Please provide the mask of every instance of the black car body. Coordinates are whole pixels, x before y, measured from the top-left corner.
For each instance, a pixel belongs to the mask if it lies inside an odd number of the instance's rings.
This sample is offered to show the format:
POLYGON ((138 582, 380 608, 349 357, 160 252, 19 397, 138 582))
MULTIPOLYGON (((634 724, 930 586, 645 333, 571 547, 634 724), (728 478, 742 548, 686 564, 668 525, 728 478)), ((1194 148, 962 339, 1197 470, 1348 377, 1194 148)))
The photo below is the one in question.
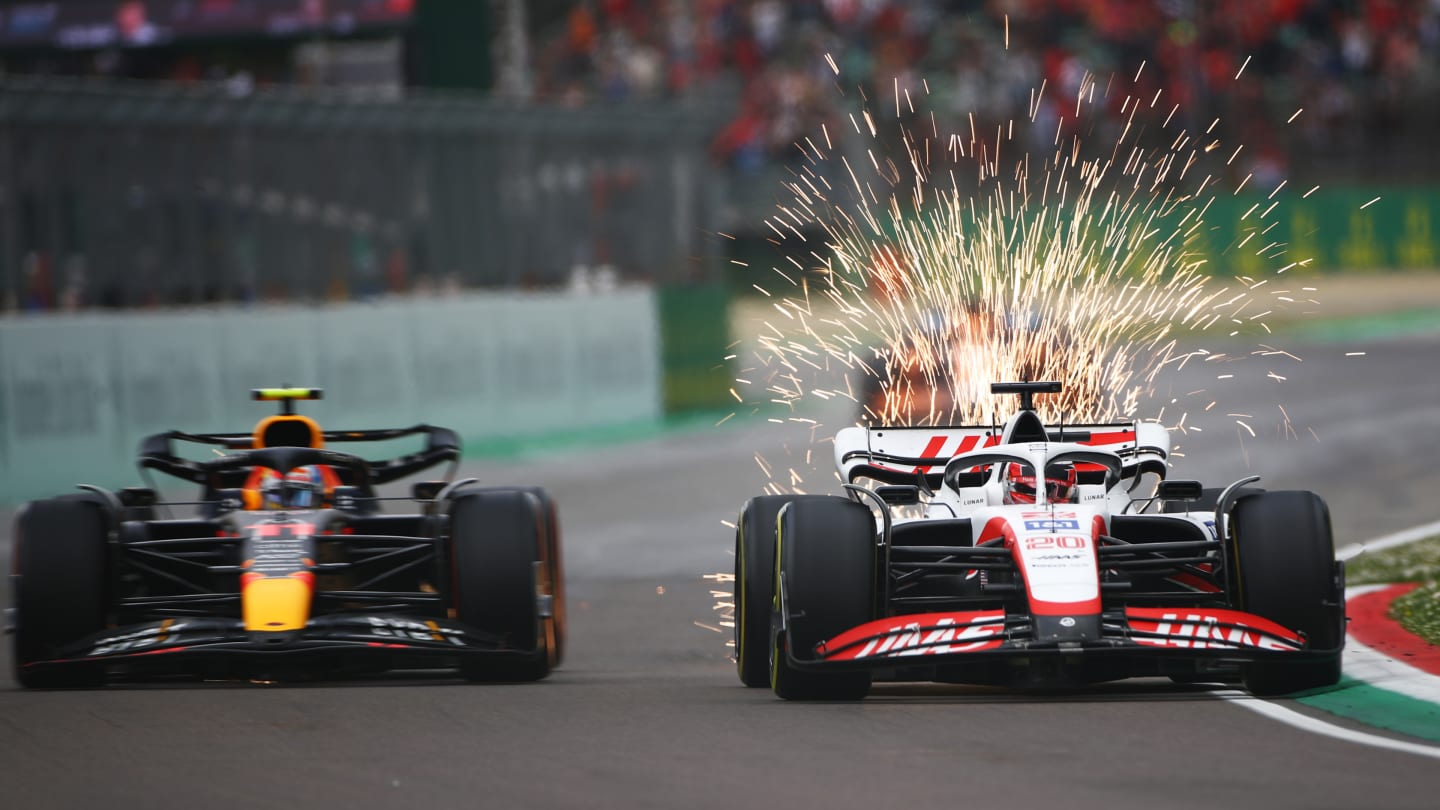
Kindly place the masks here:
POLYGON ((319 389, 261 389, 255 398, 280 401, 283 409, 248 434, 161 433, 143 440, 138 464, 200 486, 195 501, 161 502, 152 487, 109 491, 96 487, 27 504, 17 515, 13 574, 15 663, 18 682, 27 687, 93 686, 111 679, 178 675, 211 678, 286 679, 412 668, 452 668, 471 681, 535 680, 546 676, 562 659, 565 619, 558 519, 553 499, 539 487, 480 487, 472 480, 451 480, 460 457, 460 439, 449 429, 426 425, 398 429, 326 431, 293 410, 293 400, 319 398, 319 389), (300 469, 324 469, 332 484, 308 505, 258 502, 254 480, 280 481, 300 469), (424 441, 418 452, 377 461, 328 448, 332 445, 407 439, 424 441), (445 480, 417 482, 408 496, 381 497, 377 487, 449 463, 445 480), (223 453, 197 461, 176 454, 177 443, 208 446, 223 453), (397 501, 411 508, 387 511, 397 501))

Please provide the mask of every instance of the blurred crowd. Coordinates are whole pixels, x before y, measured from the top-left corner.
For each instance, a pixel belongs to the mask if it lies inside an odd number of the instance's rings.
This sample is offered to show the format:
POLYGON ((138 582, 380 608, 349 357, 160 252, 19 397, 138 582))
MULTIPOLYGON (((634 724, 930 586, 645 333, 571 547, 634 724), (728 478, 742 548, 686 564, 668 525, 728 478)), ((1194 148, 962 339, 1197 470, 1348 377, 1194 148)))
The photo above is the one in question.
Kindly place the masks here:
MULTIPOLYGON (((497 41, 516 30, 503 10, 528 9, 530 35, 521 48, 497 47, 497 75, 520 70, 525 80, 497 91, 541 103, 610 111, 619 103, 648 101, 692 110, 707 121, 710 157, 729 179, 727 217, 756 228, 773 203, 774 177, 804 158, 798 142, 853 130, 850 115, 868 107, 881 133, 932 120, 940 132, 980 138, 1033 109, 1034 126, 1017 121, 1015 138, 1045 155, 1087 75, 1123 89, 1100 100, 1117 111, 1125 98, 1157 99, 1193 132, 1218 119, 1237 126, 1245 150, 1230 169, 1262 193, 1301 171, 1314 183, 1440 183, 1440 152, 1430 144, 1440 113, 1432 103, 1440 78, 1440 0, 495 0, 497 41)), ((296 292, 228 278, 184 284, 182 292, 161 294, 145 278, 174 262, 162 248, 197 240, 157 238, 123 275, 133 290, 113 290, 115 257, 80 255, 41 236, 71 231, 67 191, 43 204, 29 200, 0 211, 21 224, 9 230, 26 238, 4 247, 15 258, 0 265, 0 312, 292 298, 296 292)), ((145 50, 22 53, 1 66, 48 74, 117 75, 221 84, 237 97, 270 83, 324 83, 311 66, 335 61, 327 43, 248 45, 206 47, 180 59, 145 50)), ((460 282, 442 275, 420 237, 395 237, 370 246, 364 233, 351 238, 327 232, 307 296, 346 299, 391 293, 454 291, 460 282)), ((343 43, 360 79, 397 58, 394 43, 343 43)), ((648 214, 609 203, 610 195, 593 190, 589 225, 627 217, 649 226, 648 214)), ((220 262, 205 254, 203 267, 264 265, 249 259, 220 262)), ((243 240, 227 239, 234 252, 247 254, 243 240)))
POLYGON ((1053 122, 1071 104, 1084 74, 1133 80, 1136 97, 1160 96, 1200 126, 1220 115, 1244 121, 1252 168, 1259 176, 1282 175, 1297 137, 1322 153, 1380 147, 1425 115, 1440 63, 1440 0, 593 0, 576 4, 559 29, 545 34, 534 48, 536 96, 572 105, 667 97, 696 104, 733 104, 734 112, 711 143, 716 160, 742 171, 760 170, 798 157, 795 143, 857 108, 857 94, 876 112, 933 113, 942 130, 967 131, 970 113, 989 126, 1023 114, 1042 79, 1047 89, 1036 120, 1053 122))

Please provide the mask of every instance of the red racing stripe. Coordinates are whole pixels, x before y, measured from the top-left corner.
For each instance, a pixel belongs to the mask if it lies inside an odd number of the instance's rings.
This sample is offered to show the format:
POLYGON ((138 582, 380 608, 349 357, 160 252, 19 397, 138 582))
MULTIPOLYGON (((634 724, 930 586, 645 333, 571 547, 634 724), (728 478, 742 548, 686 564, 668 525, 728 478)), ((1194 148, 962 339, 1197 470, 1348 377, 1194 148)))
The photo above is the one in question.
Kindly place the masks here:
MULTIPOLYGON (((922 458, 936 457, 942 448, 947 437, 943 435, 939 435, 931 438, 921 453, 922 458)), ((926 469, 926 467, 916 466, 912 472, 917 475, 926 469)))
POLYGON ((1351 619, 1348 634, 1361 643, 1392 658, 1433 675, 1440 676, 1440 648, 1430 644, 1422 638, 1410 632, 1388 615, 1393 601, 1419 587, 1416 583, 1401 583, 1347 599, 1347 613, 1351 619))

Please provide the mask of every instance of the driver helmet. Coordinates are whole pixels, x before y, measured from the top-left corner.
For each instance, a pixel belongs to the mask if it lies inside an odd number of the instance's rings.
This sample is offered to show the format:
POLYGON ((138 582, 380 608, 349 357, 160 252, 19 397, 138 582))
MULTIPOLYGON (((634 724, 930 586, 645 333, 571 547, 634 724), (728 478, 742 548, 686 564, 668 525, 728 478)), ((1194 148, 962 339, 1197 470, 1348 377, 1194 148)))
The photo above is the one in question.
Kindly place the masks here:
MULTIPOLYGON (((1006 465, 1004 480, 1006 504, 1032 504, 1036 502, 1036 479, 1030 466, 1016 462, 1012 462, 1006 465)), ((1053 503, 1073 503, 1076 496, 1076 473, 1073 463, 1059 463, 1048 466, 1044 480, 1047 501, 1053 503)))
POLYGON ((290 470, 283 476, 270 472, 262 483, 262 508, 268 510, 299 509, 309 509, 318 508, 324 504, 327 485, 326 479, 318 465, 309 465, 290 470))

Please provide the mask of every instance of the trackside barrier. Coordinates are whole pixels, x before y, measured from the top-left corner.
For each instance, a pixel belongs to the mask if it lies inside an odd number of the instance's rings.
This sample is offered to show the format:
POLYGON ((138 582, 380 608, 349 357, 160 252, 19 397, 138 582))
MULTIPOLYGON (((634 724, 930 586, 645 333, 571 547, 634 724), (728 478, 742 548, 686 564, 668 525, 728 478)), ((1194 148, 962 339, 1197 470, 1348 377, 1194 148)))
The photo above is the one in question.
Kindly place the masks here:
POLYGON ((471 294, 445 299, 401 299, 319 308, 290 307, 175 313, 58 316, 0 321, 0 505, 72 490, 78 482, 116 487, 141 484, 133 462, 142 436, 174 428, 191 431, 246 431, 276 406, 249 400, 250 387, 308 384, 325 388, 325 400, 300 405, 327 429, 403 426, 423 422, 452 427, 468 440, 480 441, 657 419, 663 414, 656 293, 650 288, 629 287, 601 295, 578 295, 562 292, 471 294))
MULTIPOLYGON (((1277 194, 1217 194, 1211 199, 1176 205, 1147 224, 1154 246, 1180 228, 1186 234, 1183 242, 1171 239, 1177 262, 1203 261, 1202 270, 1211 275, 1260 277, 1270 275, 1292 262, 1305 262, 1287 270, 1288 277, 1333 272, 1380 273, 1392 270, 1430 270, 1440 264, 1440 192, 1429 186, 1347 186, 1306 193, 1307 183, 1294 183, 1277 194), (1195 213, 1194 208, 1203 208, 1204 228, 1183 228, 1180 222, 1195 213)), ((786 243, 782 254, 757 216, 755 229, 728 242, 728 281, 737 293, 750 295, 754 284, 771 290, 784 289, 784 280, 769 268, 788 268, 785 255, 800 261, 818 242, 818 237, 786 243)), ((1105 239, 1098 223, 1093 223, 1096 242, 1105 239)), ((890 220, 880 220, 891 241, 890 220)))

